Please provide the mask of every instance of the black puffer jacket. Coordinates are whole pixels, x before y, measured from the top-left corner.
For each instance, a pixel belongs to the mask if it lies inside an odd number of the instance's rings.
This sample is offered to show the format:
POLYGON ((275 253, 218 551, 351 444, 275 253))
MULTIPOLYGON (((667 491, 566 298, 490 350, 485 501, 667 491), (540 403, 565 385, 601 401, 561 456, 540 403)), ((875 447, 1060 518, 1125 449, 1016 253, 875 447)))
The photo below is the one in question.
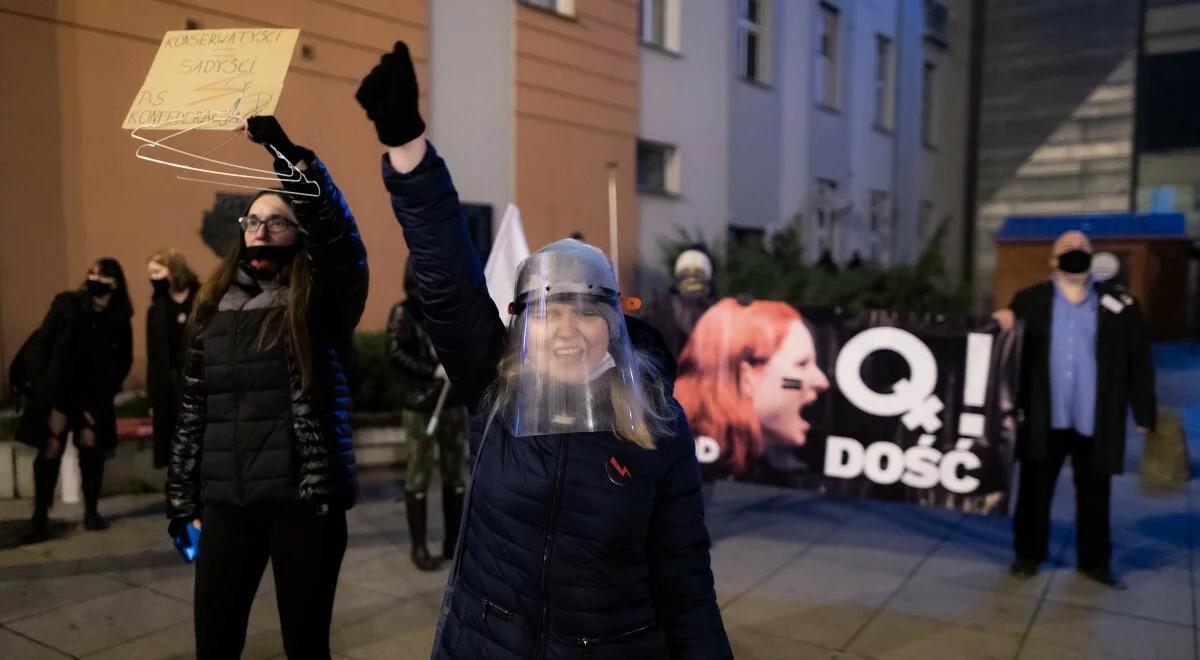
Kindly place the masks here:
MULTIPOLYGON (((433 652, 433 658, 528 660, 584 657, 629 660, 649 658, 732 658, 715 597, 694 443, 682 411, 677 409, 675 432, 648 451, 609 432, 514 438, 498 420, 483 438, 485 415, 475 411, 472 424, 473 484, 465 512, 463 538, 447 590, 433 652)), ((415 264, 426 328, 448 373, 473 410, 493 378, 505 343, 505 330, 486 287, 446 165, 431 146, 422 163, 411 174, 398 175, 384 157, 384 178, 415 264)))
MULTIPOLYGON (((260 454, 276 450, 279 437, 288 437, 292 445, 284 468, 294 476, 287 489, 298 499, 349 508, 357 498, 357 483, 350 424, 350 392, 347 369, 354 362, 353 331, 363 311, 369 282, 365 248, 346 202, 321 162, 309 151, 307 177, 320 185, 320 197, 294 197, 296 215, 305 233, 304 243, 312 271, 309 320, 312 370, 310 387, 304 389, 298 361, 286 350, 246 362, 247 350, 257 350, 257 343, 245 344, 242 336, 256 330, 262 311, 237 312, 252 316, 220 322, 221 312, 190 341, 179 424, 172 447, 167 484, 168 516, 173 517, 198 517, 208 500, 239 504, 279 498, 282 454, 260 454), (225 364, 210 364, 209 357, 220 351, 223 359, 242 358, 225 364), (286 405, 281 406, 277 393, 286 375, 286 405), (250 418, 258 422, 242 429, 239 423, 250 418), (270 465, 265 469, 255 465, 260 456, 270 465), (276 426, 261 423, 275 415, 276 426), (217 442, 215 433, 229 434, 217 442)), ((274 163, 282 178, 288 167, 283 160, 274 163)))

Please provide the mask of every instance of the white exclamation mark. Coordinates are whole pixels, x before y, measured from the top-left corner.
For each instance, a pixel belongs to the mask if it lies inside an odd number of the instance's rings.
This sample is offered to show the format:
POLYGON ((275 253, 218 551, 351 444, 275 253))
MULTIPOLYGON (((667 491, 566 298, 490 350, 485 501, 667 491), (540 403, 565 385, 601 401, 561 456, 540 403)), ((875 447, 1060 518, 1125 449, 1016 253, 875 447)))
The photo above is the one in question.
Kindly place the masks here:
MULTIPOLYGON (((963 399, 963 407, 982 408, 986 402, 987 386, 990 369, 993 335, 984 333, 969 333, 967 344, 963 399)), ((982 437, 984 433, 984 414, 964 412, 960 415, 959 436, 982 437)))

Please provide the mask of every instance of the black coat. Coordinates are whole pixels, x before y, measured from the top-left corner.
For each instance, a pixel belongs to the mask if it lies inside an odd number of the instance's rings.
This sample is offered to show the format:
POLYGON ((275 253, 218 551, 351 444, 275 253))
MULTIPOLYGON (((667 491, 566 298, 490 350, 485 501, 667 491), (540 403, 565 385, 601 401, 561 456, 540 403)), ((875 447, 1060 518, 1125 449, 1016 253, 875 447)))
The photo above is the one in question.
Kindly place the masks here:
MULTIPOLYGON (((407 299, 394 305, 389 315, 387 326, 389 356, 400 373, 403 408, 429 414, 434 410, 445 381, 434 376, 439 362, 433 345, 423 327, 423 313, 411 294, 407 299)), ((461 406, 464 402, 453 386, 447 396, 444 407, 461 406)))
POLYGON ((146 324, 147 367, 146 376, 147 394, 151 408, 154 437, 154 466, 158 468, 165 467, 168 459, 170 442, 175 429, 183 381, 183 364, 185 355, 187 321, 195 298, 197 287, 192 287, 183 303, 178 303, 168 295, 154 296, 147 313, 146 324))
POLYGON ((56 296, 31 346, 26 367, 31 377, 33 389, 18 428, 18 439, 34 447, 42 447, 49 435, 48 422, 52 408, 66 413, 71 425, 81 425, 84 411, 94 417, 97 446, 110 451, 116 444, 116 419, 113 398, 119 392, 132 364, 131 310, 110 308, 98 313, 94 310, 89 295, 82 291, 67 291, 56 296))
MULTIPOLYGON (((304 245, 312 269, 308 326, 311 338, 312 383, 304 389, 297 359, 285 350, 283 357, 289 382, 290 408, 276 417, 278 423, 291 423, 296 499, 350 508, 357 497, 357 481, 350 423, 350 393, 348 367, 354 363, 353 334, 366 302, 368 275, 365 248, 350 209, 322 163, 310 152, 304 161, 310 163, 305 175, 320 186, 320 197, 294 197, 296 215, 305 233, 304 245)), ((238 409, 229 410, 231 382, 245 400, 253 395, 256 377, 264 377, 263 365, 231 365, 221 378, 227 378, 221 392, 210 391, 205 352, 216 349, 216 343, 206 344, 206 329, 201 329, 189 343, 178 427, 172 444, 166 489, 169 517, 199 517, 209 496, 224 501, 231 489, 218 487, 215 493, 209 490, 210 482, 235 483, 248 475, 248 465, 255 460, 252 437, 250 446, 236 445, 246 455, 225 462, 225 467, 204 465, 218 455, 233 443, 213 446, 210 423, 240 419, 238 409)), ((233 487, 235 504, 249 503, 253 495, 233 487)), ((282 178, 289 169, 285 161, 277 160, 274 166, 282 178)), ((303 185, 284 182, 283 186, 304 189, 303 185)), ((241 435, 222 440, 242 440, 241 435)), ((279 385, 271 381, 268 390, 279 385)))
MULTIPOLYGON (((1105 304, 1099 304, 1096 340, 1097 388, 1094 439, 1100 460, 1094 461, 1097 468, 1109 474, 1121 474, 1124 469, 1127 409, 1131 408, 1137 425, 1153 430, 1156 423, 1156 401, 1154 365, 1140 306, 1123 288, 1099 283, 1094 289, 1101 301, 1108 297, 1120 311, 1116 312, 1105 304)), ((1046 460, 1051 422, 1050 362, 1052 315, 1056 284, 1047 281, 1017 292, 1009 306, 1018 320, 1024 323, 1020 384, 1017 397, 1020 422, 1017 448, 1018 458, 1027 461, 1046 460)))
POLYGON ((384 178, 415 264, 426 328, 453 383, 461 389, 473 413, 471 447, 475 462, 471 492, 467 500, 460 551, 452 571, 433 652, 435 658, 528 660, 542 658, 678 658, 697 659, 733 657, 715 597, 693 437, 676 403, 674 433, 656 440, 656 449, 646 450, 609 432, 564 434, 514 438, 499 419, 483 434, 487 414, 478 410, 482 393, 494 379, 507 334, 488 292, 457 195, 444 163, 431 145, 422 163, 411 174, 398 175, 384 157, 384 178))

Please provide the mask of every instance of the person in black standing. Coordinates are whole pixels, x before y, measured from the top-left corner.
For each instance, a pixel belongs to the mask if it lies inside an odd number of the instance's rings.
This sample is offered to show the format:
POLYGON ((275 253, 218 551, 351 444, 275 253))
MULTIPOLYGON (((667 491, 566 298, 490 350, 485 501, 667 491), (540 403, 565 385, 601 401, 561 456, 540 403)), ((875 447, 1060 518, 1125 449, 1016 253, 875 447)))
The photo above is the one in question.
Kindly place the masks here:
POLYGON ((98 510, 105 456, 117 443, 114 396, 119 392, 132 364, 131 305, 123 271, 116 259, 102 258, 93 264, 81 289, 58 294, 32 342, 27 367, 34 388, 21 420, 17 437, 39 450, 34 464, 35 500, 31 524, 31 540, 44 540, 48 535, 50 509, 58 477, 62 453, 70 437, 78 450, 85 509, 84 527, 94 532, 109 526, 98 510))
POLYGON ((269 559, 273 567, 284 648, 290 658, 330 658, 329 634, 338 575, 347 543, 346 511, 356 502, 358 487, 350 424, 350 368, 354 363, 353 333, 364 308, 368 285, 366 251, 350 210, 322 162, 309 150, 292 143, 274 117, 252 117, 245 123, 248 138, 268 147, 284 189, 258 193, 240 219, 241 239, 200 291, 193 309, 178 426, 172 445, 167 479, 168 533, 175 539, 187 535, 187 524, 201 529, 195 577, 195 654, 200 658, 239 658, 244 645, 251 605, 269 559))
POLYGON ((1111 568, 1110 489, 1112 475, 1124 471, 1127 408, 1131 409, 1140 431, 1152 430, 1157 422, 1154 366, 1139 305, 1122 287, 1094 281, 1090 275, 1092 244, 1082 232, 1074 231, 1063 233, 1054 243, 1050 265, 1055 269, 1051 279, 1018 292, 1007 309, 997 311, 993 317, 1006 329, 1018 320, 1025 323, 1017 400, 1020 421, 1017 444, 1020 478, 1014 521, 1015 560, 1010 570, 1016 577, 1033 577, 1048 554, 1051 503, 1057 478, 1067 456, 1071 457, 1076 499, 1078 568, 1082 573, 1107 586, 1124 590, 1125 584, 1111 568))
POLYGON ((168 461, 170 442, 174 433, 182 384, 182 372, 185 343, 186 325, 199 285, 196 275, 192 272, 182 254, 173 249, 163 249, 151 256, 147 268, 153 291, 151 303, 147 313, 146 326, 147 367, 146 382, 152 417, 154 436, 153 459, 155 468, 164 468, 168 461))
POLYGON ((435 461, 435 447, 442 484, 444 531, 442 561, 453 559, 461 518, 465 486, 462 476, 467 432, 467 413, 459 394, 449 387, 447 378, 423 325, 424 316, 418 295, 415 275, 410 262, 405 269, 405 299, 392 308, 387 325, 389 354, 404 380, 404 408, 402 415, 406 438, 411 449, 404 478, 406 513, 411 542, 411 558, 418 569, 425 571, 437 570, 441 562, 429 553, 426 544, 427 496, 435 461), (437 418, 430 434, 431 420, 435 414, 437 418))

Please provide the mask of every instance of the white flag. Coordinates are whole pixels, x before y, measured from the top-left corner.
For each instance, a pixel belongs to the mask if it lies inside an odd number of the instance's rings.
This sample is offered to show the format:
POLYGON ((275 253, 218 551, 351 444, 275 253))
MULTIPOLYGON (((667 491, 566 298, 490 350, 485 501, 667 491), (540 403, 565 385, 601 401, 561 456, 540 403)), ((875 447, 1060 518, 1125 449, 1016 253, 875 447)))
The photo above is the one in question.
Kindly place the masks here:
POLYGON ((511 317, 508 313, 508 305, 512 300, 518 268, 523 260, 529 256, 530 252, 521 221, 519 209, 511 202, 507 207, 494 241, 484 271, 489 293, 496 305, 502 321, 507 325, 511 317))

